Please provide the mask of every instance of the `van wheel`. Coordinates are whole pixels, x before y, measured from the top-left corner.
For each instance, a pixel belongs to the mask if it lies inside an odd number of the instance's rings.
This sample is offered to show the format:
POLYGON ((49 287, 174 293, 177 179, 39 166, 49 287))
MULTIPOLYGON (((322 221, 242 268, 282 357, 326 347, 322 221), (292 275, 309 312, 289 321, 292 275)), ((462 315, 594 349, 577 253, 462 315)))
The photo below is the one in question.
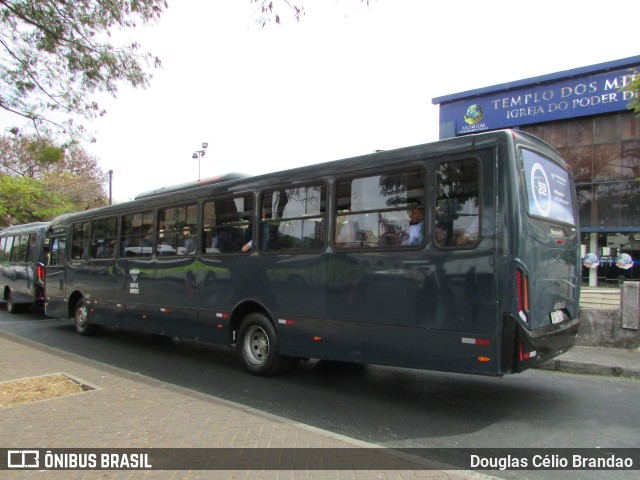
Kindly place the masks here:
POLYGON ((87 306, 82 298, 77 301, 75 308, 74 315, 74 321, 76 332, 81 335, 86 336, 92 335, 95 331, 95 325, 91 324, 89 320, 89 312, 87 306))
POLYGON ((236 351, 240 362, 248 372, 255 375, 266 376, 272 375, 294 366, 298 359, 284 357, 279 354, 279 340, 275 328, 266 316, 260 313, 253 313, 244 318, 239 329, 236 351))

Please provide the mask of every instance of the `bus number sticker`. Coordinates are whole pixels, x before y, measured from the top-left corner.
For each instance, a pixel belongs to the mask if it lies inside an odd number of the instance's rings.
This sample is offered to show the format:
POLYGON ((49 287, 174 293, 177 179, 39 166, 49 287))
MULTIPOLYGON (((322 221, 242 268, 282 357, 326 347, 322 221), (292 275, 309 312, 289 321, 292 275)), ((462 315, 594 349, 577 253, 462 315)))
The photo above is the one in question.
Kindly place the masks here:
POLYGON ((544 169, 540 163, 535 163, 532 168, 531 173, 531 185, 534 201, 540 215, 544 217, 548 217, 550 213, 551 207, 550 203, 551 201, 549 180, 544 169))

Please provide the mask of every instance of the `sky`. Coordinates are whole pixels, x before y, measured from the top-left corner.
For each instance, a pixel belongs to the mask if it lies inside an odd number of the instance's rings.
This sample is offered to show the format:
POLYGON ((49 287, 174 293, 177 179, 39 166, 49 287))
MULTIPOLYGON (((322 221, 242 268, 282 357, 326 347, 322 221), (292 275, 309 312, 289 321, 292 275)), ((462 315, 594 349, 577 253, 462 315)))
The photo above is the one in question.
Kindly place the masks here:
POLYGON ((283 24, 258 27, 252 14, 257 7, 248 0, 169 0, 169 7, 158 24, 124 32, 114 37, 115 41, 142 43, 142 48, 160 57, 163 65, 146 90, 122 86, 116 99, 99 96, 99 105, 107 110, 106 116, 86 124, 98 141, 85 146, 105 171, 113 170, 112 189, 114 201, 123 202, 144 191, 232 172, 258 174, 438 140, 438 106, 432 104, 432 98, 638 55, 636 26, 640 5, 637 0, 608 2, 562 0, 527 2, 492 0, 476 1, 372 0, 368 6, 357 0, 299 0, 306 12, 298 22, 281 6, 283 24), (205 141, 209 145, 200 161, 191 156, 205 141))

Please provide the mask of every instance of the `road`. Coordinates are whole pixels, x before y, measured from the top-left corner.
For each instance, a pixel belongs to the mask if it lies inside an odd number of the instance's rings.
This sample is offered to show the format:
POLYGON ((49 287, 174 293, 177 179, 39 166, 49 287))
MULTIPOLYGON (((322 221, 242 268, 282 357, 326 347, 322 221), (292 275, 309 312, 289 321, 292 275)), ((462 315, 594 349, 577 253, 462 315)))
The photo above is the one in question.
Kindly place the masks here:
MULTIPOLYGON (((77 355, 251 407, 295 421, 382 446, 400 448, 476 448, 480 447, 541 448, 634 448, 640 446, 640 416, 637 409, 640 387, 640 381, 533 370, 501 378, 483 377, 373 366, 350 365, 313 361, 303 363, 293 372, 270 378, 255 377, 244 372, 237 362, 233 349, 177 340, 105 329, 92 337, 82 337, 76 334, 70 321, 46 318, 34 311, 11 316, 4 309, 0 311, 0 329, 77 355)), ((556 478, 558 472, 518 472, 499 472, 501 478, 556 478)), ((583 472, 572 478, 628 478, 621 472, 583 472)))

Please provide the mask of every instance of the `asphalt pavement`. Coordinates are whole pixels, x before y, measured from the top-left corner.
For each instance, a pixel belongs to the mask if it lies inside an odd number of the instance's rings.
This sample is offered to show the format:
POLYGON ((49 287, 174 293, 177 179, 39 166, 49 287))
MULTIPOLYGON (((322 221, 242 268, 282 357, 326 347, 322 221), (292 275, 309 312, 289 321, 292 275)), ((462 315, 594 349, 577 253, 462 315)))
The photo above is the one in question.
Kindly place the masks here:
MULTIPOLYGON (((220 466, 201 470, 184 467, 184 463, 166 463, 167 469, 100 470, 98 478, 237 479, 253 478, 302 479, 471 479, 488 478, 483 473, 449 469, 447 465, 403 455, 381 447, 293 421, 238 404, 94 361, 0 331, 0 390, 6 382, 58 373, 62 373, 86 387, 85 392, 0 409, 0 450, 37 449, 92 449, 97 452, 131 448, 131 452, 155 451, 154 463, 162 462, 158 455, 169 455, 175 448, 182 456, 193 450, 206 454, 242 452, 245 456, 237 462, 231 461, 223 471, 220 466), (310 453, 321 452, 321 458, 286 460, 286 454, 299 451, 310 453), (354 460, 347 455, 351 452, 372 452, 384 459, 362 458, 354 460)), ((607 375, 640 380, 640 351, 577 347, 547 364, 543 368, 581 374, 607 375)), ((87 470, 39 468, 38 472, 48 479, 95 478, 95 472, 87 470)), ((0 458, 0 478, 32 477, 33 470, 6 470, 11 457, 0 458)))

